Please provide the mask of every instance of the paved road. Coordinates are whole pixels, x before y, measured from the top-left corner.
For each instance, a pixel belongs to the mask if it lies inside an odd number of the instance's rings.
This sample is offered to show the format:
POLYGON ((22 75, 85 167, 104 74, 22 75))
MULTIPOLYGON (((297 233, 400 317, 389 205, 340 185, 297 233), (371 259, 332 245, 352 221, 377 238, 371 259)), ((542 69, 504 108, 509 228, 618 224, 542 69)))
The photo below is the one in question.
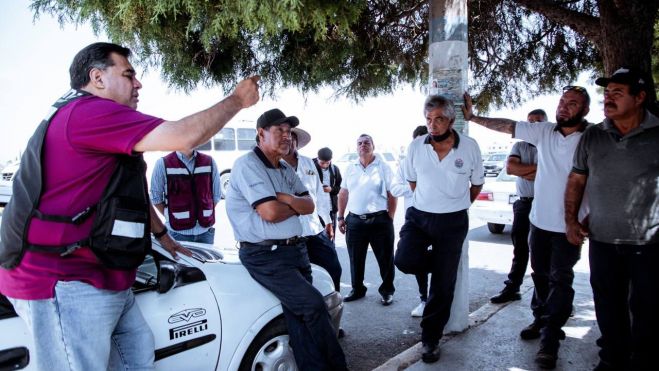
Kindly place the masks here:
MULTIPOLYGON (((381 281, 376 261, 373 254, 369 250, 365 279, 368 290, 366 297, 355 302, 346 303, 342 323, 346 336, 341 341, 351 370, 371 370, 380 365, 390 358, 420 341, 419 319, 410 317, 410 311, 419 303, 417 283, 413 276, 396 271, 394 303, 388 307, 381 306, 377 289, 381 281)), ((501 289, 510 265, 512 254, 512 246, 510 242, 510 225, 499 235, 490 234, 484 222, 472 217, 468 237, 470 241, 469 258, 469 308, 470 312, 479 308, 501 289)), ((343 268, 341 283, 343 296, 350 292, 350 280, 349 261, 344 236, 339 233, 336 240, 337 252, 343 268)), ((218 217, 216 244, 231 245, 235 243, 230 228, 224 209, 224 202, 220 202, 217 209, 218 217)), ((396 236, 404 220, 401 198, 400 203, 401 210, 396 213, 395 222, 396 236)), ((531 277, 527 277, 524 285, 529 285, 531 277)))

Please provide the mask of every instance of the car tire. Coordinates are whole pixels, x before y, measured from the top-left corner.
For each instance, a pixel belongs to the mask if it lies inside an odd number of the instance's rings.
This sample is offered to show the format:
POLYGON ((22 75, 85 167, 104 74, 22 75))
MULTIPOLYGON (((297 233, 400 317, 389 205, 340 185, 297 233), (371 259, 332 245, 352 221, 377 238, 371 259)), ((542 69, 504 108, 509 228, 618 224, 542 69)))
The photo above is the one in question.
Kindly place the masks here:
POLYGON ((288 330, 285 321, 283 317, 278 317, 264 328, 261 331, 252 342, 244 356, 239 369, 241 371, 274 370, 289 370, 296 371, 297 367, 293 353, 289 343, 288 330))
POLYGON ((230 171, 226 171, 220 175, 220 183, 221 191, 222 195, 221 198, 225 198, 227 193, 230 181, 230 171))
POLYGON ((505 225, 504 224, 488 223, 490 222, 487 223, 488 229, 489 231, 494 234, 502 234, 505 227, 505 225))

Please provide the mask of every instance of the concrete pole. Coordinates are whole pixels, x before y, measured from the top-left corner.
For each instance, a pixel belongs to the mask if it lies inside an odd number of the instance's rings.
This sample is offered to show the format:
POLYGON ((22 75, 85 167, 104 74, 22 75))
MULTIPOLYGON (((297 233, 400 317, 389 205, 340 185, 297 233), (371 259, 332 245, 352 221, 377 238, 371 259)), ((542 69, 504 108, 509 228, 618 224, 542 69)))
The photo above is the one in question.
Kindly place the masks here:
MULTIPOLYGON (((429 86, 428 90, 430 94, 441 94, 453 100, 456 104, 456 118, 454 129, 463 134, 468 135, 468 127, 465 123, 460 106, 463 94, 467 88, 468 55, 467 40, 467 0, 430 0, 429 55, 429 86)), ((469 244, 467 238, 463 245, 462 254, 458 269, 457 278, 450 318, 445 328, 444 332, 464 331, 469 325, 469 282, 468 278, 469 264, 468 254, 469 244)))

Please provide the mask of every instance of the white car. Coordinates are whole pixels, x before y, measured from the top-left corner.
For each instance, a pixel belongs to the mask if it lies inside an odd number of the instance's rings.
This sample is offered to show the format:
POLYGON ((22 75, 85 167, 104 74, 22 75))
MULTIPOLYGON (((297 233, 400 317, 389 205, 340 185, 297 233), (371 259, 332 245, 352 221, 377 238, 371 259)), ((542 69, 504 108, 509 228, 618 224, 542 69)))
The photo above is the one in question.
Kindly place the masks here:
POLYGON ((498 234, 502 233, 506 224, 512 224, 513 218, 513 204, 518 198, 516 190, 516 176, 508 174, 504 168, 499 174, 493 182, 486 182, 477 198, 470 209, 470 215, 486 221, 488 228, 491 233, 498 234))
POLYGON ((484 156, 483 157, 483 161, 484 175, 492 174, 497 175, 505 168, 508 155, 507 153, 496 153, 484 156))
MULTIPOLYGON (((155 365, 157 370, 268 370, 277 369, 296 370, 295 360, 288 344, 288 334, 280 303, 276 297, 252 279, 239 260, 236 249, 221 250, 204 244, 183 243, 194 252, 194 258, 182 256, 176 261, 154 241, 153 252, 139 268, 133 288, 137 302, 155 337, 155 365)), ((27 330, 22 320, 10 312, 0 302, 0 370, 36 369, 31 353, 33 349, 27 330)), ((327 272, 318 266, 312 266, 313 284, 324 296, 335 328, 338 328, 343 309, 343 301, 341 295, 335 291, 331 278, 327 272)))
POLYGON ((9 201, 12 195, 12 189, 13 179, 15 174, 19 167, 18 162, 17 164, 7 165, 0 173, 0 207, 6 205, 9 201))

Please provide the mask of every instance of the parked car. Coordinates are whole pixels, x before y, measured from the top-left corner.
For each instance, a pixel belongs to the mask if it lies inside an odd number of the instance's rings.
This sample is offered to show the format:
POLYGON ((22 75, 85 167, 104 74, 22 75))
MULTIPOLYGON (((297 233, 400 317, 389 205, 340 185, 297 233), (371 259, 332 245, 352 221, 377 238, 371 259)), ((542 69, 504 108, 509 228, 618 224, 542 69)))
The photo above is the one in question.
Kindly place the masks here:
POLYGON ((485 177, 489 174, 494 174, 495 176, 499 174, 505 167, 508 154, 504 153, 494 153, 496 154, 491 154, 484 157, 483 165, 485 177))
POLYGON ((512 205, 518 198, 515 182, 517 177, 513 175, 508 174, 504 168, 498 175, 494 182, 486 182, 477 198, 470 209, 470 215, 487 222, 488 229, 491 233, 498 234, 502 233, 506 224, 512 224, 513 218, 513 210, 512 205))
MULTIPOLYGON (((355 152, 350 152, 343 155, 337 159, 332 162, 340 169, 342 174, 344 174, 347 166, 358 159, 358 154, 355 152)), ((386 162, 394 173, 397 171, 398 166, 398 162, 396 156, 391 152, 377 152, 376 150, 375 155, 386 162)))
POLYGON ((19 167, 19 163, 9 165, 2 169, 0 173, 0 207, 5 206, 9 201, 12 195, 12 189, 13 179, 19 167))
MULTIPOLYGON (((180 260, 175 260, 154 240, 153 251, 139 268, 133 288, 137 302, 155 337, 155 365, 157 370, 267 370, 276 369, 297 370, 292 351, 288 344, 288 333, 280 303, 276 297, 252 279, 239 260, 236 249, 221 250, 208 245, 184 242, 183 244, 194 252, 194 257, 180 256, 180 260)), ((33 346, 24 323, 0 299, 0 366, 0 370, 37 369, 33 361, 33 346)), ((324 295, 334 326, 338 328, 343 309, 343 301, 341 295, 335 291, 331 278, 325 270, 314 265, 312 269, 314 286, 324 295)))

